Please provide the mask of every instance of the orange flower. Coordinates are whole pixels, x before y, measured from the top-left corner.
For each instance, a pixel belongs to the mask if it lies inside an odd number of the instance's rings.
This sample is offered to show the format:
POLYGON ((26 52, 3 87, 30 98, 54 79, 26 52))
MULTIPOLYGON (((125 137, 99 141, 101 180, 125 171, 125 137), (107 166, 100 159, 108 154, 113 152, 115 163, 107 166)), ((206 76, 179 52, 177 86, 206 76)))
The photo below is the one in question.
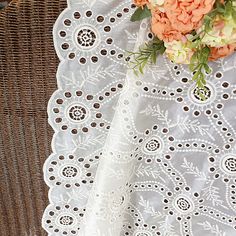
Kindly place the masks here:
POLYGON ((212 47, 211 49, 211 53, 209 59, 210 61, 214 61, 220 58, 221 58, 231 55, 236 49, 236 43, 232 44, 230 44, 223 47, 212 47))
POLYGON ((184 34, 189 32, 200 27, 201 25, 201 21, 204 15, 210 12, 213 7, 215 0, 166 0, 164 6, 167 16, 172 24, 173 27, 184 34))
POLYGON ((183 37, 183 35, 177 30, 173 28, 171 23, 166 14, 159 11, 160 10, 154 10, 156 11, 152 11, 152 25, 151 23, 152 32, 161 40, 163 40, 167 42, 170 42, 174 40, 181 40, 183 37))
POLYGON ((141 7, 149 3, 149 0, 134 0, 134 4, 139 7, 141 7))

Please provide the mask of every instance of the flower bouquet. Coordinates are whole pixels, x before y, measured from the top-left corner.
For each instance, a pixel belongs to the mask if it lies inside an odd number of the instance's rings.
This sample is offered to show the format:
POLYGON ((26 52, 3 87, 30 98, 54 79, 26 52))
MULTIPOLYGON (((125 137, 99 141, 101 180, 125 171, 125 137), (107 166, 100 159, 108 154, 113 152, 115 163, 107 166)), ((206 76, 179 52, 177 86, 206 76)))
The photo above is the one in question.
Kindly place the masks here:
POLYGON ((192 80, 196 82, 196 87, 201 90, 205 88, 206 80, 206 74, 211 74, 211 69, 208 65, 209 61, 214 61, 220 58, 226 57, 234 52, 236 48, 236 0, 134 0, 134 4, 138 7, 132 16, 130 21, 138 21, 146 18, 150 18, 151 24, 151 30, 154 36, 152 40, 139 48, 139 51, 130 53, 130 58, 134 58, 130 62, 135 73, 139 72, 143 73, 144 68, 147 63, 156 63, 157 55, 164 54, 172 61, 179 64, 188 64, 190 69, 193 73, 192 80))

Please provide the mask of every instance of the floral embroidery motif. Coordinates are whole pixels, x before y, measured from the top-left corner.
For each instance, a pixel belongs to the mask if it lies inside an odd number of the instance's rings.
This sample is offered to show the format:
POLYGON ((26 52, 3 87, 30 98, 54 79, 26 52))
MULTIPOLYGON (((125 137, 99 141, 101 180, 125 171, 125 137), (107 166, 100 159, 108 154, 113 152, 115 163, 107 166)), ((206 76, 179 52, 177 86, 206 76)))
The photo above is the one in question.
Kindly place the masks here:
POLYGON ((149 154, 154 155, 161 152, 163 148, 163 144, 164 145, 162 140, 157 137, 153 137, 151 138, 144 143, 144 145, 143 149, 145 153, 149 154))
POLYGON ((194 205, 191 200, 192 199, 189 199, 185 196, 179 196, 175 199, 174 204, 177 210, 184 214, 187 213, 191 212, 193 210, 194 206, 194 205))
POLYGON ((86 119, 87 116, 88 118, 88 109, 86 108, 82 105, 71 105, 73 106, 69 107, 68 112, 68 116, 72 121, 77 122, 84 122, 82 121, 86 119))
POLYGON ((221 165, 223 170, 229 174, 231 174, 235 175, 236 173, 236 155, 235 155, 231 154, 233 155, 228 155, 223 158, 222 161, 221 165))
POLYGON ((77 42, 79 46, 83 50, 88 50, 93 48, 96 47, 97 44, 99 44, 99 36, 97 31, 93 28, 89 26, 83 26, 78 29, 76 35, 77 42))

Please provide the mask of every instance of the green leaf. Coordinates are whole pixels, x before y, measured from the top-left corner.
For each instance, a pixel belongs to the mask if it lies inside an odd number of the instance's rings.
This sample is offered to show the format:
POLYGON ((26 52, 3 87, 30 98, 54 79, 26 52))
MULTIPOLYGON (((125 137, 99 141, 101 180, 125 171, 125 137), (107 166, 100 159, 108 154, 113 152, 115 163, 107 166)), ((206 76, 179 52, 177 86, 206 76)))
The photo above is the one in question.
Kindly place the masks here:
POLYGON ((212 71, 208 64, 204 64, 204 68, 207 73, 210 74, 212 71))
POLYGON ((208 62, 208 60, 210 52, 210 48, 206 46, 202 49, 200 56, 200 59, 202 63, 204 63, 208 62))
POLYGON ((147 8, 147 6, 143 7, 140 7, 136 9, 136 10, 131 17, 131 21, 133 22, 142 20, 146 18, 151 17, 151 13, 150 9, 147 8))
POLYGON ((151 56, 151 60, 153 64, 156 64, 157 59, 157 55, 154 51, 151 56))
POLYGON ((139 51, 137 52, 129 52, 129 53, 128 57, 133 59, 129 62, 130 67, 128 68, 133 69, 133 70, 136 75, 139 73, 143 74, 145 66, 150 62, 150 63, 155 64, 157 60, 157 56, 164 53, 166 49, 164 45, 164 42, 155 37, 152 41, 150 41, 141 47, 139 47, 139 51))
POLYGON ((160 50, 160 52, 159 50, 160 54, 164 54, 164 53, 166 49, 164 46, 163 44, 163 46, 160 50))
POLYGON ((193 75, 192 80, 197 81, 199 77, 199 71, 198 71, 193 75))
POLYGON ((232 17, 234 21, 235 25, 236 23, 236 9, 233 8, 232 11, 232 17))
POLYGON ((225 8, 226 14, 231 14, 231 10, 233 9, 233 2, 231 1, 229 1, 225 4, 225 8))

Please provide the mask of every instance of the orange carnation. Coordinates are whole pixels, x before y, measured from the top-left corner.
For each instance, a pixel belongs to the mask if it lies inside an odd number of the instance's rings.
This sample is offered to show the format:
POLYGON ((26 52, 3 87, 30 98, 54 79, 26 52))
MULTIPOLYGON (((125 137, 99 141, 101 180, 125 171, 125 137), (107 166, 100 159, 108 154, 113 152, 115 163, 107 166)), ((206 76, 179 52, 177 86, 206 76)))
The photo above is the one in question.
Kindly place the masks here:
POLYGON ((171 23, 169 19, 167 18, 166 14, 161 12, 157 10, 156 10, 152 12, 152 21, 151 25, 152 31, 160 40, 163 40, 167 42, 170 42, 174 40, 181 40, 183 37, 183 35, 177 30, 173 28, 171 23))
POLYGON ((166 0, 164 6, 167 16, 175 29, 185 34, 191 31, 200 27, 203 16, 211 11, 215 2, 215 0, 166 0))
POLYGON ((220 58, 221 58, 231 55, 236 49, 236 43, 232 44, 231 44, 221 47, 212 47, 211 49, 211 53, 209 59, 210 61, 214 61, 220 58))
POLYGON ((134 4, 139 7, 141 7, 149 3, 149 0, 134 0, 134 4))

